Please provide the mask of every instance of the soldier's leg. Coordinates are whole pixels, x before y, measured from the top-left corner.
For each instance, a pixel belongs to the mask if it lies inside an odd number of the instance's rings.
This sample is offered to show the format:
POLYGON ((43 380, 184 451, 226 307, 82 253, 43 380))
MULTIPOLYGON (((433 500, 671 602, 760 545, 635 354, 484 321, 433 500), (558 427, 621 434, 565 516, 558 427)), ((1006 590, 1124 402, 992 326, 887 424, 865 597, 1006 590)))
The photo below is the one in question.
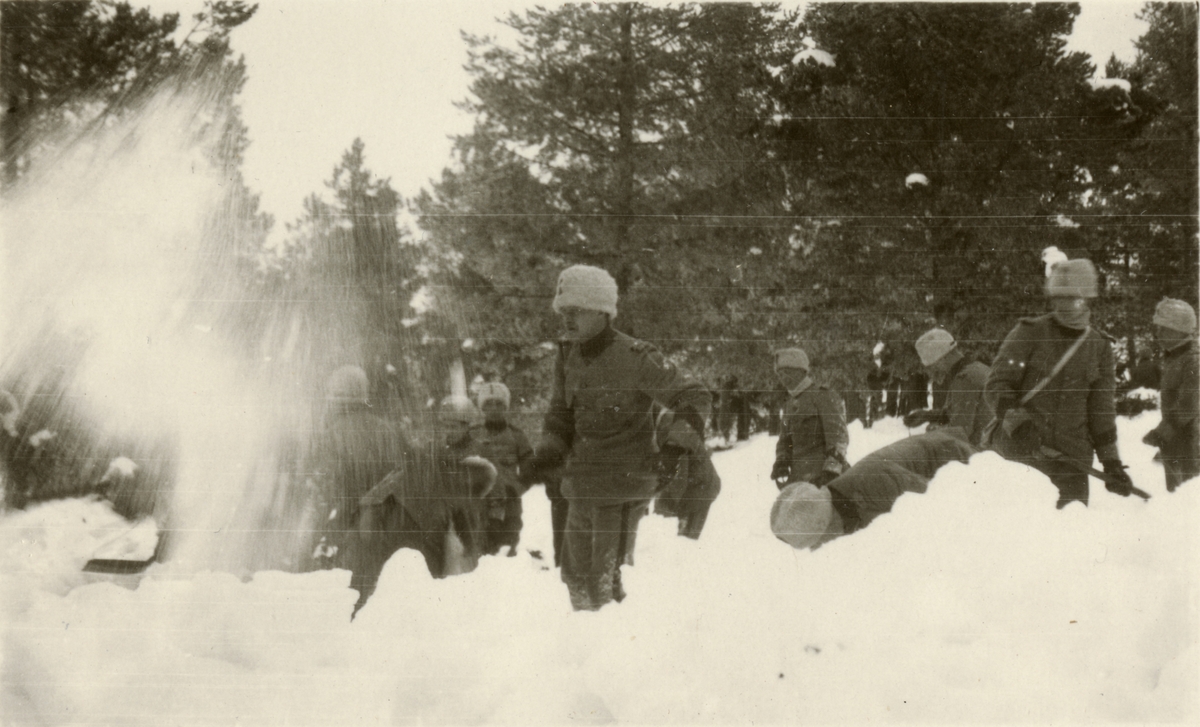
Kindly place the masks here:
POLYGON ((502 542, 509 547, 508 556, 516 555, 516 549, 520 541, 520 534, 523 527, 523 512, 521 496, 512 493, 506 500, 506 510, 504 524, 504 537, 502 542))
POLYGON ((593 603, 588 586, 589 578, 593 569, 593 541, 595 522, 595 509, 580 501, 567 500, 568 505, 562 540, 560 577, 567 587, 573 610, 597 610, 602 604, 593 603))
POLYGON ((593 571, 588 580, 588 587, 591 600, 598 608, 612 601, 622 601, 625 595, 620 582, 620 567, 627 561, 632 564, 633 544, 637 523, 646 511, 646 503, 626 503, 596 508, 595 530, 593 534, 593 571))
POLYGON ((1200 453, 1196 452, 1197 447, 1185 446, 1177 448, 1164 448, 1160 451, 1166 478, 1166 485, 1169 492, 1174 490, 1188 480, 1200 475, 1200 453))
POLYGON ((1064 469, 1051 476, 1051 480, 1059 490, 1059 498, 1056 505, 1057 509, 1064 509, 1070 502, 1077 501, 1082 502, 1086 507, 1089 499, 1089 488, 1088 475, 1064 469))
POLYGON ((555 566, 560 568, 562 561, 563 540, 569 506, 567 500, 561 495, 561 481, 556 479, 549 479, 545 484, 545 491, 551 505, 551 518, 555 566))
POLYGON ((620 569, 622 565, 633 565, 637 531, 640 520, 649 512, 649 502, 635 502, 626 504, 621 507, 620 532, 617 548, 617 555, 612 573, 612 579, 610 589, 612 599, 618 602, 623 601, 626 595, 621 580, 620 569))

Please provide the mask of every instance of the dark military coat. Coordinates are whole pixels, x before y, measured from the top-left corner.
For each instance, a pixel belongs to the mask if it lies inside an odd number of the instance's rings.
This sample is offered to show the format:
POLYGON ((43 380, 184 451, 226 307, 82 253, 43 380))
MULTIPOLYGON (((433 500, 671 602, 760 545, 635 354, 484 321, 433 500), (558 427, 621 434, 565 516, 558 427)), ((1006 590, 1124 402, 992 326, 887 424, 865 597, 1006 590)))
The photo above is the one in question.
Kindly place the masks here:
MULTIPOLYGON (((1094 452, 1102 460, 1117 459, 1114 393, 1115 386, 1114 359, 1110 338, 1094 329, 1089 329, 1084 342, 1061 371, 1023 407, 1033 415, 1043 444, 1082 464, 1091 466, 1094 452)), ((991 367, 985 394, 988 404, 995 410, 1003 409, 1005 403, 1014 405, 1051 371, 1064 354, 1080 336, 1081 332, 1061 326, 1048 314, 1038 317, 1022 318, 1005 339, 991 367)))
POLYGON ((828 484, 834 506, 842 517, 844 530, 848 534, 866 526, 877 517, 891 510, 896 500, 906 492, 924 493, 931 479, 941 467, 952 461, 966 462, 977 451, 961 439, 945 431, 936 431, 906 438, 868 454, 828 484))
POLYGON ((945 386, 945 402, 943 410, 948 423, 934 427, 930 426, 930 430, 944 427, 957 429, 973 445, 978 446, 984 430, 993 417, 993 411, 985 399, 984 393, 990 368, 979 362, 970 362, 966 359, 961 359, 949 373, 948 382, 945 386))
POLYGON ((776 461, 790 464, 790 481, 813 481, 824 469, 837 473, 842 471, 848 442, 845 406, 841 397, 827 386, 815 384, 789 397, 784 406, 782 429, 776 448, 776 461))
POLYGON ((666 407, 702 434, 710 412, 711 395, 701 384, 681 374, 654 346, 609 328, 588 342, 560 344, 550 405, 543 425, 543 445, 566 456, 562 493, 567 499, 586 499, 590 505, 600 505, 651 499, 657 487, 658 448, 654 436, 654 401, 666 407))
POLYGON ((1197 413, 1200 406, 1200 364, 1197 344, 1195 339, 1164 354, 1160 382, 1160 406, 1162 414, 1162 421, 1155 430, 1160 440, 1164 457, 1179 457, 1193 459, 1200 457, 1200 418, 1197 413))

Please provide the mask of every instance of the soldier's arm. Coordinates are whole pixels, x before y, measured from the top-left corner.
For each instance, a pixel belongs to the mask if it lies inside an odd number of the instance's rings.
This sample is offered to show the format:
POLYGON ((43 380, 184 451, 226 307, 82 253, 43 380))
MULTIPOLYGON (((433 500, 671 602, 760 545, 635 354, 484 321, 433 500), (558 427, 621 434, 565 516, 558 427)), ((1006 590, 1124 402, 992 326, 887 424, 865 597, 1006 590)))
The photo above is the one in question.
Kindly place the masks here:
POLYGON ((1200 386, 1200 363, 1195 356, 1190 353, 1186 353, 1188 358, 1181 370, 1175 393, 1176 405, 1172 407, 1170 423, 1178 433, 1186 432, 1195 427, 1195 423, 1200 413, 1200 396, 1198 390, 1200 386))
POLYGON ((787 415, 784 413, 780 428, 780 434, 776 446, 776 463, 790 463, 791 459, 791 442, 790 429, 787 415))
POLYGON ((1098 376, 1089 389, 1087 403, 1088 425, 1089 433, 1098 458, 1102 462, 1119 459, 1115 413, 1115 383, 1114 360, 1111 346, 1107 338, 1103 338, 1099 351, 1099 367, 1098 376))
POLYGON ((683 374, 659 352, 650 345, 642 343, 637 350, 641 355, 635 384, 638 389, 675 413, 676 420, 686 422, 703 441, 705 424, 711 413, 712 396, 701 383, 683 374))
POLYGON ((560 345, 555 365, 552 394, 548 410, 543 421, 543 430, 537 451, 537 458, 543 466, 549 466, 552 460, 562 460, 571 449, 574 439, 574 413, 566 401, 565 384, 565 363, 566 353, 565 346, 560 345))
POLYGON ((528 488, 528 480, 533 474, 531 465, 533 461, 534 453, 528 438, 522 430, 515 427, 511 427, 516 458, 516 467, 517 481, 521 486, 520 495, 528 488))
POLYGON ((953 427, 958 427, 969 434, 972 430, 983 391, 986 384, 986 378, 981 375, 966 374, 955 379, 951 384, 951 389, 946 406, 946 425, 953 427))
POLYGON ((989 375, 986 380, 984 398, 990 408, 1001 418, 1007 410, 1017 405, 1020 398, 1020 386, 1025 374, 1031 347, 1030 339, 1024 334, 1028 324, 1022 322, 1008 334, 1001 346, 991 366, 989 375))
POLYGON ((824 436, 826 461, 822 468, 828 472, 839 474, 845 469, 848 443, 848 435, 844 400, 834 391, 826 390, 820 400, 819 410, 824 436))

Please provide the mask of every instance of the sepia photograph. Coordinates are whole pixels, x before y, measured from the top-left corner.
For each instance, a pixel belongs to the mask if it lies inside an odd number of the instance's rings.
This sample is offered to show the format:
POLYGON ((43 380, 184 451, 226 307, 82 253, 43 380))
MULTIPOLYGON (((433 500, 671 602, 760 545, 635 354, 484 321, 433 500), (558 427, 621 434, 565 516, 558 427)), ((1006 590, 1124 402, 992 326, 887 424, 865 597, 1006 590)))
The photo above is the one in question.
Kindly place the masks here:
POLYGON ((0 725, 16 727, 514 725, 1200 724, 1200 158, 1196 2, 545 2, 498 0, 0 0, 0 725))

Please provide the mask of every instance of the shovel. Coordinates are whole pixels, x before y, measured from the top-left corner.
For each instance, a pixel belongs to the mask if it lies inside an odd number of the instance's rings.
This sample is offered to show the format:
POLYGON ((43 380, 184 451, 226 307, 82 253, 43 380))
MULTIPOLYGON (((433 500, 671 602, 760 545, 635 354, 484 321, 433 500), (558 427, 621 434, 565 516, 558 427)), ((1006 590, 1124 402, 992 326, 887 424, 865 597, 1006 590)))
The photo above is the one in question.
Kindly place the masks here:
MULTIPOLYGON (((1103 471, 1079 463, 1066 457, 1063 453, 1043 445, 1040 449, 1040 453, 1044 458, 1064 464, 1081 473, 1087 474, 1110 484, 1123 484, 1123 482, 1112 475, 1103 471)), ((1150 498, 1150 494, 1131 484, 1131 493, 1147 502, 1150 498)))

